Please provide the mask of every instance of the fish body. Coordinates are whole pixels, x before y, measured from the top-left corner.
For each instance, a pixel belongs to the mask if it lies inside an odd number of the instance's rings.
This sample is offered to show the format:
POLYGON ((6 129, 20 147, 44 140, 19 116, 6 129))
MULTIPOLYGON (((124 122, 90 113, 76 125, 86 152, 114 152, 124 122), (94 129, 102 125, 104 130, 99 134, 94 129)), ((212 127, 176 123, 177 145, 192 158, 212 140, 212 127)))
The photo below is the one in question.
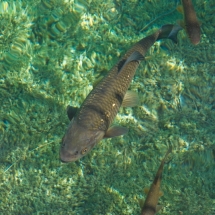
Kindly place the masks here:
POLYGON ((200 41, 201 34, 200 25, 196 15, 196 13, 193 6, 192 1, 193 0, 182 0, 182 4, 183 8, 184 18, 185 26, 188 36, 189 37, 192 44, 197 45, 200 41))
MULTIPOLYGON (((62 162, 69 162, 78 160, 89 152, 98 142, 104 138, 109 138, 121 135, 126 133, 128 129, 118 126, 111 126, 112 123, 121 105, 134 106, 132 99, 132 93, 128 93, 128 96, 125 96, 130 83, 140 62, 144 57, 148 49, 153 45, 156 40, 166 38, 170 35, 172 40, 175 41, 179 29, 172 25, 165 25, 154 33, 144 38, 131 47, 113 68, 109 72, 96 86, 89 94, 75 115, 70 117, 71 121, 68 127, 67 131, 62 140, 62 143, 60 151, 60 158, 62 162)), ((67 112, 75 112, 70 110, 67 112)))
POLYGON ((152 183, 145 201, 143 206, 142 209, 141 215, 155 215, 158 210, 157 206, 159 197, 160 195, 160 188, 162 177, 163 168, 167 157, 170 152, 171 152, 172 148, 170 147, 166 153, 166 154, 161 162, 161 163, 159 167, 155 177, 153 183, 152 183))

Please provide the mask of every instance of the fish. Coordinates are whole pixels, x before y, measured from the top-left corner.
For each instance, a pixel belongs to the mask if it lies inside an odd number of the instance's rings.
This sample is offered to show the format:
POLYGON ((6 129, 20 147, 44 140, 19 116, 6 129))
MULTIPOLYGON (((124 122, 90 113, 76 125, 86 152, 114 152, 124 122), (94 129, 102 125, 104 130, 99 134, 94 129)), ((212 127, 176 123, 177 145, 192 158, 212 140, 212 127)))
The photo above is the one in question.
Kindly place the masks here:
POLYGON ((188 36, 192 44, 195 45, 199 44, 201 37, 201 33, 200 24, 197 18, 197 16, 192 3, 192 0, 181 0, 182 4, 182 8, 181 10, 180 5, 177 9, 178 11, 183 13, 184 17, 184 23, 180 23, 180 25, 184 26, 184 27, 186 30, 188 36))
POLYGON ((107 74, 95 87, 88 95, 79 109, 74 107, 68 106, 67 108, 67 112, 70 122, 66 132, 62 140, 60 150, 60 160, 65 163, 75 161, 81 158, 90 152, 95 145, 104 138, 110 138, 122 135, 128 132, 127 128, 115 125, 111 125, 119 110, 120 106, 129 107, 137 105, 138 101, 137 97, 135 93, 127 90, 140 63, 144 58, 147 51, 157 40, 164 39, 170 39, 174 42, 177 42, 177 34, 181 27, 174 25, 168 24, 163 26, 154 33, 142 39, 131 47, 117 63, 112 68, 107 74))
POLYGON ((162 160, 160 165, 155 176, 153 183, 152 183, 145 201, 141 211, 141 215, 153 215, 161 209, 161 207, 156 204, 158 204, 158 200, 160 196, 160 188, 162 177, 163 168, 167 157, 172 150, 172 147, 170 146, 163 159, 162 160))

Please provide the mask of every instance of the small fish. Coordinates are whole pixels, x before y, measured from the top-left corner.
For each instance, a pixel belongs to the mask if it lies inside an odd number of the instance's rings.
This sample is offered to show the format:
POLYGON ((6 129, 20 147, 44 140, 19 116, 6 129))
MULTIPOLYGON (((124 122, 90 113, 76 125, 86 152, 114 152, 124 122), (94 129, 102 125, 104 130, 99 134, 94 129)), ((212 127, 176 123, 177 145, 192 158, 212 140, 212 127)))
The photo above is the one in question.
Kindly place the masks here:
POLYGON ((160 188, 162 176, 163 169, 166 159, 168 155, 172 150, 172 147, 170 147, 166 153, 166 154, 161 162, 160 166, 159 167, 155 177, 153 183, 152 183, 145 201, 143 206, 142 208, 141 215, 154 215, 161 207, 158 206, 158 200, 160 196, 160 188))
POLYGON ((197 45, 200 41, 201 34, 200 25, 196 15, 196 13, 193 6, 192 1, 193 0, 181 0, 183 8, 180 7, 180 5, 177 9, 178 11, 183 13, 184 15, 184 23, 179 24, 185 27, 183 28, 185 28, 189 38, 192 44, 197 45))
POLYGON ((79 110, 75 110, 78 108, 68 107, 67 111, 69 118, 71 121, 63 138, 60 151, 60 158, 62 162, 70 162, 75 161, 86 155, 98 142, 104 138, 112 138, 127 133, 128 129, 120 126, 111 126, 112 123, 121 105, 122 106, 129 106, 131 107, 137 105, 138 101, 136 94, 130 91, 127 91, 130 83, 141 60, 143 60, 148 49, 159 39, 171 38, 176 43, 177 34, 180 28, 173 25, 164 25, 154 33, 144 38, 138 42, 126 52, 126 53, 101 81, 97 84, 84 101, 79 110))

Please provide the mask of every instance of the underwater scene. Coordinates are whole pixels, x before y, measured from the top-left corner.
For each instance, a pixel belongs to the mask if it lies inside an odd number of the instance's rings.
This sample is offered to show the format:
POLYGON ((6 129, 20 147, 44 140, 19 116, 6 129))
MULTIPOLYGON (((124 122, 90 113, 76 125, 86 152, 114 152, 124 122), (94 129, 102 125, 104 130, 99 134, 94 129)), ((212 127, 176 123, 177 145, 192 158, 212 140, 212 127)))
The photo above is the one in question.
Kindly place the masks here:
POLYGON ((215 26, 215 0, 189 0, 123 0, 33 0, 0 1, 0 182, 0 215, 56 214, 69 215, 151 215, 155 214, 174 215, 215 215, 215 26))

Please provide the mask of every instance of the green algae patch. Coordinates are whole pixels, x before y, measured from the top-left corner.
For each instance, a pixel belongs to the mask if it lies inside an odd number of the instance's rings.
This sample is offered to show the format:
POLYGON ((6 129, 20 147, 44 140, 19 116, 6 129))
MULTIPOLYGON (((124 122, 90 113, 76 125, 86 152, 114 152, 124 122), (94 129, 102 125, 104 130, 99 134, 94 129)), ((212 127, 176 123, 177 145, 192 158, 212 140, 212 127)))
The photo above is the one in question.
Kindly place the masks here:
POLYGON ((130 128, 126 136, 101 141, 89 155, 74 163, 62 164, 59 160, 59 150, 61 141, 69 122, 66 113, 67 104, 79 107, 93 87, 97 78, 105 74, 131 45, 164 24, 176 22, 181 16, 174 10, 176 6, 174 2, 150 1, 106 1, 81 1, 43 0, 31 2, 27 1, 20 2, 6 1, 0 3, 1 30, 0 41, 0 65, 1 69, 0 82, 0 210, 1 214, 102 214, 106 215, 113 214, 140 214, 139 200, 146 197, 143 190, 151 185, 161 160, 170 143, 174 149, 167 164, 165 164, 161 188, 164 194, 158 202, 164 207, 159 214, 213 214, 215 210, 214 165, 215 152, 214 141, 215 102, 214 53, 214 31, 212 9, 215 4, 211 1, 205 2, 195 1, 194 5, 198 16, 202 24, 202 36, 200 44, 194 47, 189 41, 185 32, 180 31, 178 45, 166 40, 155 43, 138 69, 129 89, 139 93, 140 103, 138 107, 121 109, 114 123, 130 128), (150 24, 158 16, 162 17, 150 24))

